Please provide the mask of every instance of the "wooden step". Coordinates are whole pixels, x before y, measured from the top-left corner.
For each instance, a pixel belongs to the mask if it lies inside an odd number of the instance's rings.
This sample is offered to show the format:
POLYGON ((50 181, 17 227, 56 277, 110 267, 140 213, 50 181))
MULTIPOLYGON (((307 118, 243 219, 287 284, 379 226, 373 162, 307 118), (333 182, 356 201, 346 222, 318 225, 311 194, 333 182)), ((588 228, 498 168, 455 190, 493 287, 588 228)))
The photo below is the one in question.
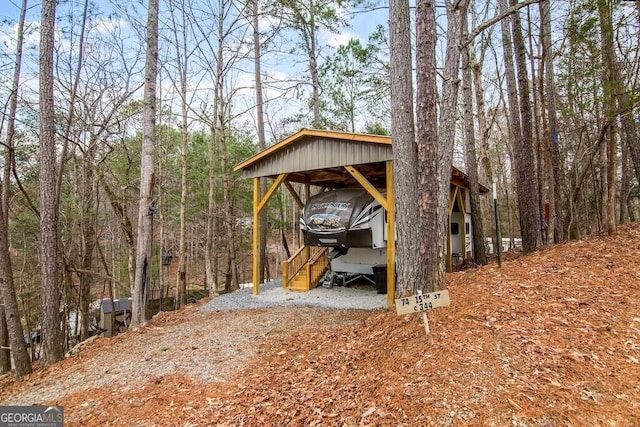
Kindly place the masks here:
POLYGON ((307 275, 305 270, 303 270, 295 276, 289 283, 287 289, 295 291, 306 292, 310 290, 308 284, 307 275))

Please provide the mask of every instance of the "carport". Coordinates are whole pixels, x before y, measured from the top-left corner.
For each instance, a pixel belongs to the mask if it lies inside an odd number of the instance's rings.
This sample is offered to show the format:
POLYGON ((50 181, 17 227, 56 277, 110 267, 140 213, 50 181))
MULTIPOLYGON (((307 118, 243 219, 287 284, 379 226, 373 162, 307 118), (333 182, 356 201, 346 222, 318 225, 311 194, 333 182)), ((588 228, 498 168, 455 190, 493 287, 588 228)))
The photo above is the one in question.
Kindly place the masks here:
MULTIPOLYGON (((284 184, 300 208, 304 207, 303 197, 295 191, 292 183, 303 184, 305 202, 310 197, 312 185, 320 189, 351 188, 363 188, 373 196, 387 212, 387 297, 389 306, 393 305, 395 285, 395 202, 393 181, 394 177, 392 138, 387 136, 309 129, 303 129, 239 164, 233 170, 242 172, 243 177, 254 179, 253 209, 253 292, 256 296, 260 292, 259 271, 260 213, 278 188, 284 184), (260 183, 264 178, 272 181, 265 195, 261 198, 260 183)), ((319 252, 311 253, 311 248, 302 246, 286 265, 296 265, 294 270, 283 269, 283 284, 293 277, 291 271, 307 271, 306 280, 309 286, 317 277, 321 269, 314 270, 314 263, 318 261, 319 252)), ((465 174, 453 168, 449 209, 449 218, 454 208, 466 214, 468 180, 465 174)), ((452 241, 450 231, 447 237, 448 244, 447 271, 452 267, 452 241)), ((465 227, 462 226, 461 241, 462 248, 466 247, 465 227)))

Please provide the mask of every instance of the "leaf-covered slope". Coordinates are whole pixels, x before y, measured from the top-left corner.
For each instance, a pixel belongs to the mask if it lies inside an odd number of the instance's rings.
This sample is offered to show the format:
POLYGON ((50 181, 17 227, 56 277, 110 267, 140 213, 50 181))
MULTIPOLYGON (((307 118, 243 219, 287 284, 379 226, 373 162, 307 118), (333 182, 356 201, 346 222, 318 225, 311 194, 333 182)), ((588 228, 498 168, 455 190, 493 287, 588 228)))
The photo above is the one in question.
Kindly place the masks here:
MULTIPOLYGON (((394 425, 418 426, 433 425, 638 425, 640 417, 640 226, 623 226, 617 234, 561 245, 504 263, 502 268, 492 265, 447 276, 452 306, 429 312, 431 335, 427 342, 420 315, 397 316, 392 310, 369 314, 301 308, 194 314, 188 310, 157 319, 143 334, 182 335, 200 332, 198 344, 184 343, 180 357, 202 358, 214 356, 221 348, 208 348, 206 342, 221 342, 214 327, 208 327, 203 335, 202 326, 211 322, 234 322, 234 331, 269 323, 268 329, 245 342, 246 355, 224 382, 210 379, 216 376, 188 369, 188 361, 181 359, 172 374, 138 378, 123 377, 109 387, 95 387, 47 402, 64 405, 70 425, 394 425)), ((39 381, 65 381, 65 370, 81 371, 90 353, 94 358, 110 349, 109 340, 99 340, 82 353, 64 362, 60 369, 31 376, 39 381)), ((139 332, 117 338, 114 345, 127 344, 134 352, 139 332)), ((160 348, 148 348, 149 357, 162 353, 160 348)), ((135 373, 135 363, 145 364, 145 360, 130 360, 135 373)), ((163 339, 148 341, 164 347, 163 339)), ((27 387, 19 382, 11 388, 27 387)))

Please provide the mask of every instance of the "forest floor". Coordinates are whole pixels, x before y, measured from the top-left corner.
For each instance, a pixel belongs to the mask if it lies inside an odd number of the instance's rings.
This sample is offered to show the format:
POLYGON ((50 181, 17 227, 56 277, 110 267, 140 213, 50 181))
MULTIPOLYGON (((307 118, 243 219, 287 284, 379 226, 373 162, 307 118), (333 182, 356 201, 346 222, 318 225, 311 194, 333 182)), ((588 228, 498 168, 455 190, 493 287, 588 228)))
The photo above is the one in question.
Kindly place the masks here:
POLYGON ((446 275, 452 305, 428 313, 432 333, 427 341, 420 314, 397 316, 393 310, 374 311, 289 307, 210 312, 199 311, 197 304, 177 312, 160 314, 147 326, 111 339, 99 338, 62 362, 41 370, 18 382, 8 375, 0 380, 0 404, 43 404, 64 406, 66 425, 186 426, 343 425, 438 426, 442 425, 545 426, 640 426, 640 223, 621 227, 615 235, 590 238, 548 248, 503 263, 502 269, 495 264, 446 275))

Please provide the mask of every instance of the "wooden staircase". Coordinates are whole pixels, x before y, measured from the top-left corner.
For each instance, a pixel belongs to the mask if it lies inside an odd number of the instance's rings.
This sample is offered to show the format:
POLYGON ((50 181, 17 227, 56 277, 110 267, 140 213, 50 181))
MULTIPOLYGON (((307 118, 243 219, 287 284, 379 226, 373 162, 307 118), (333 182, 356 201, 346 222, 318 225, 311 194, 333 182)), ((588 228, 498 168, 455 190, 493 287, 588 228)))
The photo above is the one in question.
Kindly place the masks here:
POLYGON ((283 262, 283 287, 295 291, 306 292, 315 287, 328 269, 330 265, 330 261, 327 256, 328 248, 318 247, 311 247, 303 246, 287 260, 283 262))

